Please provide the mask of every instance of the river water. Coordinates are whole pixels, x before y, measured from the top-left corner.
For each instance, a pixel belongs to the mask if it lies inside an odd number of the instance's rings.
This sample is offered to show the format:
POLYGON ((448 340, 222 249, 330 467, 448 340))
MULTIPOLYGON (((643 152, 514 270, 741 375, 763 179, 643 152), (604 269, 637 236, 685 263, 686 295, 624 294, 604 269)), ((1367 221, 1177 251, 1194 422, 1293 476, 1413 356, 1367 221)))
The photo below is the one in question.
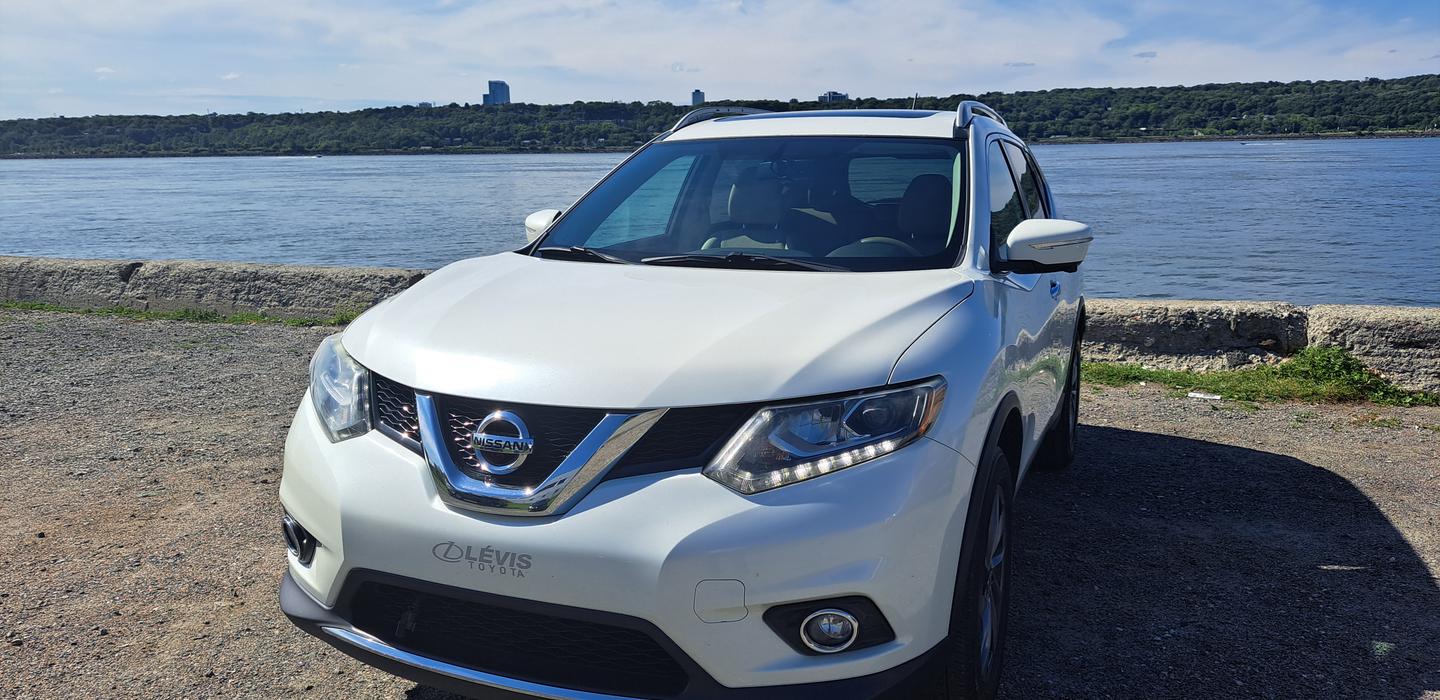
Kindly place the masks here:
MULTIPOLYGON (((1053 186, 1062 216, 1090 223, 1098 235, 1084 267, 1090 296, 1195 299, 1273 299, 1301 303, 1440 304, 1440 138, 1070 145, 1037 145, 1035 154, 1053 186)), ((523 217, 532 210, 568 205, 623 156, 616 154, 473 155, 43 160, 0 160, 0 254, 106 258, 159 258, 435 268, 457 259, 511 249, 523 244, 523 217)))

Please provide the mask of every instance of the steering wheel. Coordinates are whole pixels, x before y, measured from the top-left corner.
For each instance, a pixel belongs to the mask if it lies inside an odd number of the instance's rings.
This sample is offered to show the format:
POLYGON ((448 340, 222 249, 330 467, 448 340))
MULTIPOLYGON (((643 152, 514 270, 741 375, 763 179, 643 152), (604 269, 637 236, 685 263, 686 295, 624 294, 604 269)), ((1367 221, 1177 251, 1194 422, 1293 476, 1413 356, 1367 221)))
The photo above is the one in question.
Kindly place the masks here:
POLYGON ((857 243, 864 244, 875 244, 888 245, 900 249, 910 255, 917 257, 924 257, 921 252, 909 244, 900 240, 888 237, 880 236, 861 238, 857 243))

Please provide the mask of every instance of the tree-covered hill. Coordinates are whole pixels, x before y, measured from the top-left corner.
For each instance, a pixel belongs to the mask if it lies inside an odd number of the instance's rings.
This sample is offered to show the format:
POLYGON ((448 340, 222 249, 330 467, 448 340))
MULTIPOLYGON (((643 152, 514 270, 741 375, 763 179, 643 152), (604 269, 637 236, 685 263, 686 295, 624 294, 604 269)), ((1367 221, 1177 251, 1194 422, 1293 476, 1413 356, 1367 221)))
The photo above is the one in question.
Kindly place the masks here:
MULTIPOLYGON (((663 130, 689 109, 662 102, 630 103, 576 102, 562 105, 515 104, 500 106, 461 105, 389 107, 348 112, 219 115, 62 117, 0 121, 0 157, 65 157, 160 155, 315 154, 544 150, 564 151, 630 149, 663 130)), ((977 98, 998 109, 1017 133, 1028 139, 1078 138, 1108 139, 1415 132, 1440 130, 1440 74, 1386 80, 1238 83, 1186 87, 1090 88, 918 98, 917 108, 952 109, 960 99, 977 98)), ((837 103, 750 101, 731 103, 777 110, 911 107, 911 98, 866 98, 837 103)))

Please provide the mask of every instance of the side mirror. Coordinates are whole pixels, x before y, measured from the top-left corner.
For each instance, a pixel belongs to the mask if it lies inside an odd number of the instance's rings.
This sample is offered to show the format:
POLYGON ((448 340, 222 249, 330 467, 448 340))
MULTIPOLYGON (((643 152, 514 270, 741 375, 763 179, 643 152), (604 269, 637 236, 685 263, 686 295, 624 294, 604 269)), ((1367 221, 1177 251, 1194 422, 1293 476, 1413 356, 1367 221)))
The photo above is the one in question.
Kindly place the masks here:
POLYGON ((1075 272, 1085 257, 1093 237, 1089 225, 1073 221, 1056 219, 1028 219, 1020 223, 1012 230, 1002 251, 1005 259, 992 262, 991 268, 997 271, 1012 271, 1024 273, 1055 272, 1075 272))
POLYGON ((533 242, 547 229, 562 212, 558 209, 543 209, 530 214, 525 219, 526 238, 527 242, 533 242))

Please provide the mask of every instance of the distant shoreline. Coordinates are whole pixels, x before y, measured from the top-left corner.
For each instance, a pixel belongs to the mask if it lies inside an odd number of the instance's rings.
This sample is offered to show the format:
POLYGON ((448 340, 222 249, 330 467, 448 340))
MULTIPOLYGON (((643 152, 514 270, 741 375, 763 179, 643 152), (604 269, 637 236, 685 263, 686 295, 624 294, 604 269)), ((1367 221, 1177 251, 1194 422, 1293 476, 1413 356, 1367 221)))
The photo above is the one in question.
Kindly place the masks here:
POLYGON ((1117 143, 1155 143, 1251 141, 1336 140, 1363 139, 1432 138, 1440 137, 1440 130, 1426 130, 1428 131, 1382 132, 1361 133, 1353 132, 1330 132, 1291 134, 1208 135, 1200 136, 1120 137, 1054 137, 1027 141, 1031 146, 1047 144, 1094 144, 1117 143))
MULTIPOLYGON (((0 160, 107 159, 140 158, 262 157, 285 157, 304 158, 358 156, 423 155, 507 155, 530 154, 621 154, 633 152, 632 148, 611 147, 603 148, 545 148, 447 147, 431 148, 358 150, 317 153, 261 151, 239 151, 202 153, 166 152, 103 154, 2 154, 0 160)), ((1418 138, 1440 138, 1440 129, 1427 131, 1359 132, 1332 132, 1293 134, 1210 135, 1196 136, 1072 137, 1054 137, 1030 140, 1029 145, 1154 144, 1161 143, 1279 141, 1418 138)))
MULTIPOLYGON (((395 105, 346 111, 160 115, 148 114, 0 119, 0 158, 294 156, 561 153, 628 153, 666 131, 696 107, 656 100, 650 102, 580 101, 564 104, 437 104, 395 105)), ((1014 131, 1034 144, 1163 142, 1440 136, 1432 96, 1440 93, 1439 73, 1388 79, 1232 83, 1158 87, 1072 88, 1022 92, 846 99, 839 101, 724 100, 700 108, 743 107, 775 114, 815 111, 902 110, 953 114, 961 101, 977 99, 997 110, 1014 131)))

